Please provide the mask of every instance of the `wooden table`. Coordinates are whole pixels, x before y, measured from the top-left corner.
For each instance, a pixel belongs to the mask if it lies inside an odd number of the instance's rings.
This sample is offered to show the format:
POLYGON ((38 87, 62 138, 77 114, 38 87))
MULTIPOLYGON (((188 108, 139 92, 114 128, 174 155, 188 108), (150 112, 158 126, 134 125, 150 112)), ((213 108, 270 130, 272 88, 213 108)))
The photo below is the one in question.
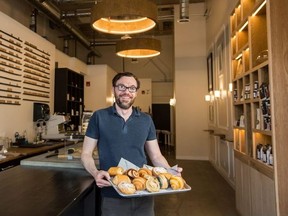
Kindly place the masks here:
POLYGON ((97 209, 100 205, 98 201, 96 190, 98 190, 92 177, 84 169, 72 169, 44 167, 39 167, 21 166, 21 165, 12 168, 0 173, 0 215, 18 216, 19 215, 39 215, 43 216, 66 215, 72 216, 91 215, 97 215, 97 209))

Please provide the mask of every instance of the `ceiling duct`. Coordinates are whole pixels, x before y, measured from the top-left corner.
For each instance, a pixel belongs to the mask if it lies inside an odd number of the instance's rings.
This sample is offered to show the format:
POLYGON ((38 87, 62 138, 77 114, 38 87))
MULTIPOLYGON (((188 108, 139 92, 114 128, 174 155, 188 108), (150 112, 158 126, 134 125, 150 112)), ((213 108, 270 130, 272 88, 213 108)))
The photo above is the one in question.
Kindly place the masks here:
POLYGON ((90 41, 77 29, 70 23, 65 20, 66 19, 61 19, 61 13, 50 4, 49 3, 42 0, 25 0, 27 1, 40 11, 41 11, 51 19, 56 22, 61 24, 73 35, 87 48, 94 52, 96 56, 100 57, 102 56, 100 52, 99 51, 92 48, 91 47, 90 41))
POLYGON ((180 0, 180 16, 178 22, 183 23, 188 22, 190 21, 189 16, 189 0, 180 0))

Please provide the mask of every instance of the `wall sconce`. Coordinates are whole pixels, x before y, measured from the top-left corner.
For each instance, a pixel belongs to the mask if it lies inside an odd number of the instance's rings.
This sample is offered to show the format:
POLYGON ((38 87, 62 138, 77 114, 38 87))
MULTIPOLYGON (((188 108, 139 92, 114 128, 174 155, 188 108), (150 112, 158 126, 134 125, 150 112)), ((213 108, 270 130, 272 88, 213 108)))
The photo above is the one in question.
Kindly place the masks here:
POLYGON ((158 12, 156 3, 154 1, 146 0, 141 1, 137 0, 103 0, 101 1, 96 1, 96 3, 93 7, 91 11, 91 23, 93 28, 101 32, 112 34, 117 34, 121 35, 128 34, 134 34, 144 32, 150 30, 156 26, 157 14, 158 12))
POLYGON ((170 106, 175 106, 176 104, 176 99, 175 98, 171 98, 169 102, 170 106))
POLYGON ((118 41, 116 44, 116 54, 121 57, 132 58, 143 58, 154 57, 160 55, 161 45, 161 41, 153 38, 129 38, 131 39, 126 39, 118 41))
POLYGON ((229 92, 232 92, 233 90, 233 83, 229 83, 229 92))
POLYGON ((221 91, 219 90, 215 90, 214 93, 214 97, 216 98, 220 98, 221 96, 221 91))
POLYGON ((210 100, 211 102, 211 95, 209 94, 207 95, 205 95, 205 101, 209 102, 210 100))

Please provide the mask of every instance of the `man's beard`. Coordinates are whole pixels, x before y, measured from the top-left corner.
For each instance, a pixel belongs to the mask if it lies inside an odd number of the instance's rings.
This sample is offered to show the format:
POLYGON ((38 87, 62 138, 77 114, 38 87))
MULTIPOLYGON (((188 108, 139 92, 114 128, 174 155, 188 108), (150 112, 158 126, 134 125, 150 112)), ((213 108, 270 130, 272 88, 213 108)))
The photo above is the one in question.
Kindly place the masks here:
POLYGON ((126 102, 125 100, 125 102, 121 101, 121 96, 125 96, 126 95, 123 95, 115 97, 115 101, 118 106, 123 109, 129 109, 133 104, 135 100, 135 98, 131 99, 130 102, 126 102))

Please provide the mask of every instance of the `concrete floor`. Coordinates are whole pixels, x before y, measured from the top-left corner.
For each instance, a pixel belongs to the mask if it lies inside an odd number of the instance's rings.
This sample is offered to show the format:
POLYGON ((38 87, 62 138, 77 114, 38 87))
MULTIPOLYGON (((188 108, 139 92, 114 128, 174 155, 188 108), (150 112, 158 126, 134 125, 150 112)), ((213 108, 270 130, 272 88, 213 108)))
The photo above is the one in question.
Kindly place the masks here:
POLYGON ((187 184, 191 186, 192 190, 188 192, 166 195, 155 196, 155 215, 158 216, 239 216, 235 208, 235 191, 213 167, 209 161, 179 160, 175 160, 174 153, 161 150, 171 165, 177 164, 183 168, 183 176, 187 183, 187 184))

